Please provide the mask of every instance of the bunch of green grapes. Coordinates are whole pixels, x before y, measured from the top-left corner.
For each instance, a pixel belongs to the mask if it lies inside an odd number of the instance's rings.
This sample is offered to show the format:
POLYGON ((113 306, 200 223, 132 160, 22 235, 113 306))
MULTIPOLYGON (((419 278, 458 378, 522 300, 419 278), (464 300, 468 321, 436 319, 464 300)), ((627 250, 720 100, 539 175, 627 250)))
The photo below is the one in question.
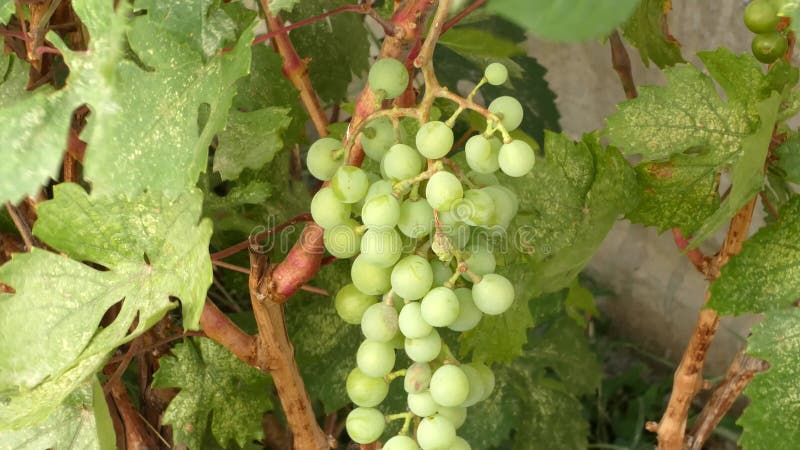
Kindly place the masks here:
MULTIPOLYGON (((335 296, 336 313, 347 323, 360 325, 365 339, 356 352, 356 366, 346 379, 346 393, 357 407, 346 417, 346 430, 355 443, 369 443, 380 439, 389 420, 406 419, 400 433, 385 441, 384 450, 470 449, 469 444, 455 434, 466 419, 466 408, 486 399, 495 387, 492 370, 481 362, 460 363, 454 358, 439 334, 444 327, 461 333, 473 329, 484 315, 500 315, 510 308, 516 295, 511 281, 495 273, 496 259, 488 241, 475 238, 480 230, 505 231, 519 209, 517 196, 497 181, 501 176, 520 177, 531 171, 535 161, 535 150, 525 141, 512 139, 508 133, 521 125, 523 110, 518 100, 501 96, 489 105, 487 132, 470 138, 464 147, 468 174, 444 157, 453 150, 454 136, 449 122, 433 121, 422 123, 412 142, 399 142, 398 120, 375 114, 358 137, 367 156, 380 164, 380 175, 346 164, 345 144, 327 137, 312 144, 306 162, 313 176, 330 182, 313 197, 310 213, 323 229, 326 250, 338 258, 352 258, 351 279, 335 296), (409 410, 386 416, 377 408, 387 395, 391 381, 402 376, 409 410), (396 353, 402 349, 413 363, 407 368, 396 368, 396 353), (414 416, 420 418, 415 430, 408 430, 414 416)), ((406 69, 399 61, 383 59, 374 65, 369 74, 370 87, 384 98, 401 94, 409 80, 406 69)), ((498 63, 487 67, 482 83, 501 84, 507 80, 507 69, 498 63)))
POLYGON ((754 0, 745 8, 744 21, 750 31, 756 34, 752 42, 752 51, 755 57, 763 63, 770 64, 782 57, 788 49, 788 41, 785 33, 777 30, 780 20, 779 14, 785 0, 754 0))

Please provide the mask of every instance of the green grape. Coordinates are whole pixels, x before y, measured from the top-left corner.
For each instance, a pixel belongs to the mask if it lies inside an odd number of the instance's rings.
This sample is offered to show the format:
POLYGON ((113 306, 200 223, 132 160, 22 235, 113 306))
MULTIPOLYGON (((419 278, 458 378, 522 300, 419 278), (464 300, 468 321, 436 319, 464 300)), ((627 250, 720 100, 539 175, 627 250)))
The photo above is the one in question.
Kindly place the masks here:
POLYGON ((353 262, 351 269, 351 279, 358 290, 369 295, 378 295, 386 293, 391 289, 390 278, 391 274, 391 270, 371 263, 359 255, 353 262))
POLYGON ((417 429, 417 440, 422 450, 436 450, 449 449, 455 440, 456 432, 454 427, 451 422, 441 415, 433 415, 422 419, 417 429))
POLYGON ((421 302, 421 314, 424 321, 433 326, 440 327, 445 327, 450 325, 457 319, 459 312, 459 301, 452 289, 444 287, 436 287, 427 293, 421 302))
POLYGON ((400 217, 400 205, 396 198, 390 194, 381 194, 373 197, 366 201, 361 213, 361 221, 368 227, 393 227, 397 224, 400 217))
POLYGON ((307 166, 309 171, 315 178, 326 181, 330 180, 336 171, 342 164, 342 153, 337 151, 342 149, 342 143, 336 139, 326 137, 318 140, 312 144, 308 151, 307 158, 307 166))
POLYGON ((529 174, 535 163, 535 152, 527 142, 520 140, 514 140, 507 144, 503 144, 499 152, 499 165, 503 173, 512 177, 519 177, 529 174))
POLYGON ((387 396, 389 389, 389 383, 383 378, 370 377, 366 375, 358 368, 354 368, 349 374, 346 380, 346 391, 351 401, 358 406, 365 407, 371 407, 379 405, 387 396))
POLYGON ((407 355, 412 361, 419 362, 429 362, 435 359, 441 351, 442 343, 441 339, 437 331, 434 328, 429 335, 421 338, 406 338, 404 347, 407 355))
POLYGON ((495 385, 495 377, 493 372, 489 367, 482 363, 470 363, 478 372, 483 382, 484 388, 484 394, 480 401, 486 400, 490 396, 494 389, 495 385))
POLYGON ((401 311, 399 317, 399 328, 402 334, 408 338, 412 339, 425 337, 430 334, 433 329, 431 325, 424 321, 422 317, 420 304, 417 302, 412 302, 405 305, 401 311))
POLYGON ((391 181, 381 179, 371 184, 369 188, 365 197, 365 201, 368 201, 374 197, 385 194, 391 195, 393 192, 393 185, 391 181))
POLYGON ((453 272, 447 264, 438 260, 434 260, 430 262, 433 274, 433 286, 441 286, 448 281, 453 276, 453 272))
POLYGON ((370 184, 366 194, 362 199, 355 203, 351 205, 353 213, 357 214, 361 212, 365 203, 369 200, 370 196, 370 189, 377 182, 382 180, 381 175, 371 172, 365 171, 370 184))
POLYGON ((458 436, 456 436, 453 442, 449 448, 448 450, 471 450, 471 447, 469 443, 464 439, 458 436))
POLYGON ((775 31, 781 19, 777 15, 778 11, 769 1, 763 0, 753 0, 746 8, 744 14, 744 21, 748 29, 757 34, 763 34, 775 31))
POLYGON ((439 405, 435 403, 429 391, 426 390, 419 393, 409 393, 407 397, 407 404, 410 411, 420 417, 425 417, 430 416, 436 413, 439 405))
POLYGON ((452 423, 455 429, 459 428, 463 425, 466 420, 467 414, 467 409, 462 406, 455 406, 451 407, 439 406, 437 412, 442 416, 452 423))
POLYGON ((492 199, 495 205, 494 214, 489 222, 492 226, 497 225, 504 229, 508 228, 511 222, 516 215, 518 210, 519 201, 516 195, 509 189, 499 185, 493 185, 482 188, 492 199))
POLYGON ((346 429, 348 434, 352 440, 360 444, 369 444, 379 439, 385 428, 386 423, 384 415, 378 410, 373 408, 357 407, 348 414, 346 421, 346 429))
POLYGON ((380 378, 389 374, 394 367, 395 359, 395 351, 389 343, 366 340, 359 346, 356 354, 357 366, 365 375, 376 378, 380 378))
POLYGON ((393 268, 391 276, 392 290, 406 300, 417 300, 423 297, 431 288, 433 281, 433 272, 427 260, 417 255, 409 255, 400 260, 393 268))
POLYGON ((331 255, 337 258, 344 259, 352 257, 359 251, 361 236, 358 231, 359 224, 355 220, 349 219, 345 222, 325 229, 323 237, 325 247, 331 255))
POLYGON ((489 84, 497 86, 503 84, 507 81, 508 77, 508 71, 504 64, 498 63, 490 63, 486 68, 484 74, 489 84))
POLYGON ((433 228, 434 220, 433 211, 427 201, 423 200, 409 200, 403 202, 400 208, 400 217, 397 225, 401 232, 405 235, 412 238, 420 238, 429 235, 433 228))
POLYGON ((369 186, 369 180, 365 172, 358 167, 352 166, 341 166, 332 177, 331 182, 331 187, 334 193, 339 200, 347 204, 355 203, 364 198, 369 186))
MULTIPOLYGON (((498 185, 499 181, 496 175, 492 174, 482 174, 474 171, 470 171, 466 175, 469 180, 478 185, 485 186, 498 185)), ((500 143, 497 145, 498 153, 500 147, 502 143, 494 138, 491 140, 495 140, 500 143)))
POLYGON ((311 215, 315 222, 324 229, 330 228, 344 223, 350 219, 350 213, 351 209, 350 205, 342 202, 338 199, 330 187, 326 187, 319 190, 312 199, 310 206, 311 215))
POLYGON ((477 308, 487 315, 497 315, 501 314, 510 308, 514 300, 515 293, 514 288, 510 281, 501 275, 491 273, 483 276, 480 282, 473 285, 472 291, 473 299, 477 308))
POLYGON ((394 128, 390 118, 382 117, 371 121, 365 127, 361 135, 361 144, 365 154, 374 161, 380 162, 383 157, 389 149, 395 142, 394 128))
POLYGON ((382 58, 374 63, 370 69, 368 76, 368 80, 371 90, 379 95, 382 94, 384 99, 392 99, 403 93, 406 89, 409 83, 409 76, 408 71, 404 65, 398 60, 391 58, 382 58))
POLYGON ((462 249, 465 247, 470 237, 470 227, 466 224, 458 219, 453 212, 447 211, 449 212, 440 212, 439 216, 442 232, 448 237, 455 247, 462 249))
POLYGON ((435 402, 442 406, 459 406, 467 399, 469 392, 469 380, 462 370, 456 365, 445 364, 439 368, 433 373, 430 384, 430 389, 431 395, 435 402))
POLYGON ((365 294, 358 290, 354 284, 348 284, 343 287, 337 292, 334 302, 337 313, 346 323, 356 325, 360 324, 364 312, 371 306, 375 304, 377 300, 374 296, 365 294))
POLYGON ((756 35, 753 40, 751 48, 754 55, 760 62, 767 64, 771 64, 783 56, 786 52, 788 48, 788 42, 785 36, 778 32, 773 32, 769 33, 756 35))
POLYGON ((380 267, 388 268, 395 264, 399 259, 403 250, 403 244, 402 239, 397 231, 394 228, 383 227, 368 229, 362 237, 359 258, 363 258, 370 263, 380 267))
POLYGON ((393 306, 383 303, 378 303, 369 307, 364 313, 361 322, 362 332, 367 339, 380 342, 390 342, 398 332, 398 314, 396 310, 393 306))
POLYGON ((469 167, 476 172, 483 174, 488 174, 496 172, 499 167, 498 157, 499 151, 499 146, 495 146, 487 139, 481 135, 475 135, 466 142, 465 148, 466 160, 469 167))
POLYGON ((395 335, 389 343, 393 348, 397 350, 404 349, 405 341, 405 336, 401 333, 396 333, 395 335))
POLYGON ((441 121, 431 121, 421 126, 416 135, 415 143, 420 154, 429 159, 438 159, 443 157, 451 150, 454 140, 453 130, 441 121))
POLYGON ((408 368, 404 377, 404 390, 408 393, 419 393, 429 388, 432 371, 430 367, 427 363, 423 363, 415 362, 408 368))
POLYGON ((472 298, 471 290, 467 288, 459 288, 454 290, 459 302, 459 313, 455 321, 448 326, 451 330, 462 332, 467 331, 475 327, 480 321, 482 317, 481 311, 476 307, 472 298))
MULTIPOLYGON (((471 254, 463 261, 467 264, 469 271, 470 271, 478 275, 483 275, 493 273, 496 268, 496 261, 493 253, 488 249, 486 244, 471 245, 470 248, 471 254)), ((462 278, 468 281, 472 281, 467 273, 462 274, 462 278)))
POLYGON ((396 435, 388 440, 383 446, 381 450, 419 450, 417 443, 411 438, 407 436, 401 435, 396 435))
POLYGON ((463 197, 463 188, 461 183, 456 176, 448 172, 441 171, 434 174, 428 181, 426 188, 426 198, 432 209, 439 211, 449 211, 453 203, 457 200, 463 197))
POLYGON ((462 364, 460 367, 468 379, 469 385, 469 393, 466 399, 461 405, 465 407, 469 407, 479 402, 484 399, 486 385, 480 373, 473 364, 462 364))
POLYGON ((381 167, 386 177, 393 180, 398 181, 414 178, 423 170, 423 161, 418 152, 408 145, 402 144, 395 144, 389 150, 381 161, 381 167))
POLYGON ((492 101, 488 107, 489 111, 493 113, 499 117, 502 124, 508 132, 510 132, 518 128, 522 121, 523 117, 523 109, 519 101, 512 97, 508 96, 501 96, 492 101))
POLYGON ((495 214, 495 205, 490 195, 479 189, 468 189, 464 194, 463 199, 457 201, 452 205, 451 210, 460 220, 469 225, 474 226, 484 226, 489 224, 491 219, 495 214))

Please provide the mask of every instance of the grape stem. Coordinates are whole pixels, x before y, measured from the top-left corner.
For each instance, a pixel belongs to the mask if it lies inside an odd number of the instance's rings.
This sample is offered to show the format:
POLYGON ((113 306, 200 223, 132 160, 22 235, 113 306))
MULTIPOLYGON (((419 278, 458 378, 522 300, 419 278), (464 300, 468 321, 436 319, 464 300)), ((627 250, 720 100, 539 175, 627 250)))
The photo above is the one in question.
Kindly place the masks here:
POLYGON ((390 373, 384 377, 387 382, 390 382, 395 379, 399 377, 403 377, 407 374, 407 369, 403 369, 390 373))
POLYGON ((427 170, 412 178, 400 181, 394 184, 393 189, 393 195, 397 198, 408 189, 414 185, 430 178, 436 173, 442 170, 443 166, 442 162, 436 160, 427 170))
POLYGON ((401 419, 408 420, 409 420, 409 418, 413 416, 413 413, 409 412, 405 412, 403 413, 399 413, 387 415, 386 414, 385 419, 387 423, 392 421, 401 419))
POLYGON ((411 421, 413 419, 414 415, 413 413, 409 413, 405 419, 403 426, 401 429, 398 434, 402 435, 406 435, 408 434, 411 421))
POLYGON ((441 160, 443 164, 447 166, 462 183, 473 189, 479 187, 469 179, 463 171, 456 163, 451 160, 447 158, 442 158, 441 160))

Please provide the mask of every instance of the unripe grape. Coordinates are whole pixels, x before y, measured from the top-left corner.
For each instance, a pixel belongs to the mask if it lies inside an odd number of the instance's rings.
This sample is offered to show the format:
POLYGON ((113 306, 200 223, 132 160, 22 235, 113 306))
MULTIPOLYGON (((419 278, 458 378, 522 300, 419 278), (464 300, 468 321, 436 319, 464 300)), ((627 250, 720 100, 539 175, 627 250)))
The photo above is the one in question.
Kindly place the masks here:
POLYGON ((483 397, 480 401, 486 400, 490 396, 494 389, 495 385, 495 377, 493 372, 489 367, 482 363, 477 363, 473 362, 471 364, 478 372, 483 382, 484 388, 484 392, 483 397))
POLYGON ((391 278, 393 291, 406 300, 417 300, 423 297, 431 288, 433 281, 433 272, 427 260, 417 255, 409 255, 400 260, 393 268, 391 278))
POLYGON ((400 61, 392 58, 382 58, 374 63, 370 69, 368 79, 371 90, 376 93, 383 93, 385 99, 392 99, 403 93, 408 86, 409 76, 407 69, 400 61))
POLYGON ((368 201, 374 197, 384 194, 392 194, 393 190, 393 185, 391 181, 382 179, 372 183, 369 188, 365 197, 365 200, 368 201))
POLYGON ((382 267, 371 263, 365 259, 361 255, 355 258, 351 267, 351 279, 358 290, 366 294, 373 295, 378 295, 386 293, 391 289, 390 279, 391 273, 391 269, 382 267))
POLYGON ((407 436, 403 435, 396 435, 387 441, 382 448, 382 450, 419 450, 417 443, 411 438, 407 436))
POLYGON ((784 55, 788 49, 788 42, 785 36, 778 32, 773 32, 769 33, 756 35, 753 40, 751 48, 754 55, 759 61, 766 64, 770 64, 774 62, 784 55))
POLYGON ((489 224, 490 220, 495 215, 495 205, 490 195, 479 189, 468 189, 464 194, 463 199, 457 201, 452 205, 451 209, 460 220, 472 226, 485 226, 489 224))
POLYGON ((338 315, 346 322, 350 324, 360 324, 364 312, 377 301, 375 297, 370 295, 365 294, 358 290, 354 284, 348 284, 343 287, 337 292, 334 303, 338 315))
POLYGON ((362 332, 367 339, 380 342, 389 342, 396 334, 398 330, 398 314, 393 306, 383 303, 378 303, 369 307, 363 315, 361 323, 362 332))
POLYGON ((417 440, 422 450, 435 450, 448 449, 455 442, 456 432, 454 426, 444 417, 440 415, 435 415, 423 419, 417 429, 417 440))
POLYGON ((418 152, 408 145, 402 144, 394 144, 388 151, 381 161, 381 167, 387 178, 397 181, 413 178, 422 172, 423 165, 423 161, 418 152))
POLYGON ((386 422, 382 413, 378 409, 359 407, 351 411, 348 415, 346 421, 346 426, 347 432, 351 439, 356 442, 362 444, 368 444, 379 439, 385 427, 386 422))
POLYGON ((467 141, 465 147, 466 161, 470 168, 476 172, 486 174, 492 173, 497 171, 499 167, 498 157, 499 151, 499 146, 495 147, 490 141, 481 135, 475 135, 467 141))
POLYGON ((362 236, 360 249, 361 253, 359 257, 377 266, 388 268, 395 264, 399 259, 402 253, 403 247, 403 242, 398 232, 393 228, 380 227, 368 229, 366 233, 362 236))
POLYGON ((419 393, 409 393, 407 397, 407 404, 411 412, 420 417, 425 417, 430 416, 436 413, 439 405, 434 402, 429 391, 426 390, 419 393))
POLYGON ((504 84, 507 80, 508 76, 508 71, 504 64, 498 63, 492 63, 487 66, 485 70, 484 75, 489 83, 496 86, 504 84))
POLYGON ((485 398, 486 392, 485 394, 486 385, 480 373, 473 364, 462 364, 460 367, 467 377, 469 384, 469 393, 466 399, 461 405, 465 407, 469 407, 481 401, 485 398))
POLYGON ((469 380, 459 366, 447 364, 437 369, 432 376, 430 384, 430 390, 432 398, 437 404, 450 407, 461 405, 467 399, 469 392, 469 380))
POLYGON ((366 155, 373 160, 380 162, 383 157, 389 149, 395 142, 394 128, 391 120, 385 117, 380 117, 368 123, 363 130, 361 137, 361 145, 366 155))
POLYGON ((527 142, 520 140, 514 140, 507 144, 503 144, 500 150, 498 159, 500 168, 505 174, 514 177, 519 177, 529 174, 535 163, 535 152, 527 142))
MULTIPOLYGON (((467 175, 467 178, 477 185, 484 186, 499 185, 499 180, 495 174, 482 174, 474 171, 470 171, 467 175)), ((497 145, 498 153, 502 142, 501 142, 495 138, 491 138, 499 143, 497 145)))
POLYGON ((744 21, 748 29, 757 34, 764 34, 775 30, 781 19, 777 16, 778 11, 769 1, 763 0, 753 0, 746 8, 744 14, 744 21))
POLYGON ((342 149, 342 143, 336 139, 326 137, 320 139, 313 143, 309 149, 307 157, 307 164, 309 172, 316 178, 322 180, 327 181, 331 179, 336 171, 342 164, 342 155, 335 156, 337 151, 342 149))
POLYGON ((452 289, 444 287, 436 287, 427 293, 421 302, 421 313, 422 317, 428 324, 438 327, 445 327, 450 325, 457 319, 459 312, 459 301, 452 289))
POLYGON ((404 349, 405 341, 405 336, 401 333, 396 333, 396 334, 389 343, 392 347, 393 348, 397 350, 404 349))
POLYGON ((448 450, 470 450, 472 449, 469 443, 464 439, 458 436, 456 436, 453 443, 451 445, 448 450))
POLYGON ((509 189, 499 185, 493 185, 482 188, 492 199, 495 205, 495 212, 493 216, 490 220, 490 225, 497 225, 505 229, 508 227, 513 219, 517 215, 519 201, 516 195, 509 189))
POLYGON ((355 203, 364 198, 369 186, 369 180, 365 172, 358 167, 352 166, 341 166, 332 177, 330 186, 338 199, 345 203, 355 203))
POLYGON ((330 187, 326 187, 319 190, 311 200, 310 209, 313 220, 324 229, 330 228, 346 222, 350 217, 351 206, 342 202, 338 199, 330 187))
POLYGON ((470 227, 458 219, 455 214, 449 211, 444 212, 440 212, 439 217, 442 231, 450 240, 455 247, 462 250, 466 245, 470 237, 470 227))
POLYGON ((463 188, 460 182, 456 176, 448 172, 441 171, 434 174, 428 181, 426 188, 426 198, 429 204, 434 210, 443 211, 449 211, 453 203, 457 200, 463 197, 463 188))
POLYGON ((412 238, 420 238, 430 234, 434 225, 434 220, 433 211, 427 201, 421 199, 419 200, 407 200, 402 203, 400 207, 400 216, 397 225, 401 232, 405 235, 412 238))
POLYGON ((378 406, 386 397, 389 390, 389 383, 383 378, 370 377, 366 375, 358 368, 354 368, 349 374, 346 380, 346 389, 348 396, 352 402, 358 406, 367 407, 378 406))
POLYGON ((373 197, 366 201, 362 209, 361 216, 362 223, 368 227, 394 227, 397 223, 400 217, 400 205, 396 198, 390 194, 381 194, 373 197))
POLYGON ((388 343, 366 340, 359 346, 356 354, 357 364, 358 368, 367 376, 378 378, 388 375, 394 367, 395 359, 395 353, 393 348, 388 343))
POLYGON ((449 328, 455 331, 462 332, 467 331, 475 327, 480 321, 482 317, 481 311, 475 306, 470 289, 466 288, 459 288, 454 291, 459 301, 459 313, 455 321, 449 325, 449 328))
POLYGON ((429 388, 432 371, 430 367, 427 363, 414 362, 407 370, 404 379, 404 390, 408 393, 419 393, 429 388))
POLYGON ((442 344, 441 339, 437 331, 434 328, 428 336, 413 339, 407 338, 405 341, 405 352, 412 361, 419 362, 429 362, 435 359, 441 351, 442 344))
MULTIPOLYGON (((488 249, 487 244, 471 244, 469 249, 470 253, 464 261, 467 265, 470 272, 479 275, 489 274, 494 272, 496 268, 496 260, 493 253, 488 249)), ((468 281, 472 281, 467 273, 462 274, 462 278, 468 281)))
POLYGON ((359 224, 355 220, 349 219, 343 223, 328 228, 324 230, 323 239, 325 247, 331 255, 337 258, 344 259, 352 257, 359 251, 360 247, 361 236, 357 230, 359 224))
POLYGON ((464 423, 467 417, 467 408, 460 406, 449 407, 439 406, 437 413, 443 416, 449 420, 453 425, 455 429, 460 428, 464 423))
POLYGON ((513 302, 515 294, 513 286, 509 280, 498 274, 491 273, 483 276, 480 282, 474 284, 472 290, 473 299, 477 308, 487 315, 498 315, 503 313, 510 308, 513 302))
POLYGON ((416 135, 415 143, 420 154, 429 159, 438 159, 443 157, 451 150, 454 140, 454 136, 451 128, 444 123, 439 121, 432 121, 422 125, 416 135))
POLYGON ((422 317, 420 304, 417 302, 412 302, 405 305, 401 311, 399 317, 399 328, 403 335, 412 339, 425 337, 430 334, 433 329, 422 317))
POLYGON ((488 107, 489 111, 498 116, 502 124, 508 132, 515 130, 521 124, 523 117, 523 109, 519 101, 512 97, 508 96, 501 96, 492 101, 488 107))
POLYGON ((441 286, 448 281, 453 274, 453 272, 448 265, 441 261, 437 260, 434 260, 430 262, 433 274, 433 286, 441 286))

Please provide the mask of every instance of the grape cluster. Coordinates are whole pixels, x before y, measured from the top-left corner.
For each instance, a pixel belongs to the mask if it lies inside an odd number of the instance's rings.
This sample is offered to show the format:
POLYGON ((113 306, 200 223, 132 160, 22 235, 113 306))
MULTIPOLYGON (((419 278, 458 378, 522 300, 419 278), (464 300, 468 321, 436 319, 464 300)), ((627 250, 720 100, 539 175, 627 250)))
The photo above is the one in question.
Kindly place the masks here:
POLYGON ((745 8, 744 21, 749 30, 756 34, 751 45, 754 56, 763 63, 770 64, 782 57, 788 49, 788 41, 785 34, 777 30, 780 20, 779 14, 785 0, 754 0, 745 8))
MULTIPOLYGON (((518 197, 498 182, 497 171, 511 177, 525 176, 535 163, 535 151, 526 141, 512 139, 509 133, 521 124, 523 109, 513 97, 499 97, 488 106, 486 133, 471 137, 465 144, 466 174, 452 161, 443 159, 453 149, 454 137, 449 122, 431 121, 421 124, 413 139, 404 139, 396 117, 374 114, 359 135, 365 154, 379 164, 380 175, 347 164, 346 145, 336 139, 322 138, 310 147, 306 163, 313 176, 330 182, 317 192, 311 203, 311 215, 324 230, 324 246, 336 258, 352 258, 351 283, 341 288, 335 296, 335 310, 346 323, 360 325, 365 339, 356 352, 357 365, 346 379, 346 392, 356 407, 346 418, 347 432, 356 443, 369 443, 380 439, 389 420, 406 419, 401 433, 385 441, 384 450, 470 449, 469 444, 455 434, 466 418, 466 408, 488 398, 495 386, 492 370, 481 362, 459 363, 450 352, 437 330, 444 327, 461 333, 474 328, 484 315, 498 315, 510 309, 516 295, 511 281, 496 273, 496 259, 488 240, 479 240, 477 230, 505 231, 518 211, 518 197), (376 408, 387 397, 390 381, 403 375, 408 411, 386 416, 376 408), (396 351, 402 348, 413 364, 396 372, 396 351), (408 434, 412 417, 420 418, 412 439, 408 434)), ((379 98, 399 96, 408 86, 408 72, 398 60, 382 59, 371 68, 368 82, 379 98)), ((501 84, 507 80, 507 68, 497 63, 487 66, 482 83, 501 84)))

